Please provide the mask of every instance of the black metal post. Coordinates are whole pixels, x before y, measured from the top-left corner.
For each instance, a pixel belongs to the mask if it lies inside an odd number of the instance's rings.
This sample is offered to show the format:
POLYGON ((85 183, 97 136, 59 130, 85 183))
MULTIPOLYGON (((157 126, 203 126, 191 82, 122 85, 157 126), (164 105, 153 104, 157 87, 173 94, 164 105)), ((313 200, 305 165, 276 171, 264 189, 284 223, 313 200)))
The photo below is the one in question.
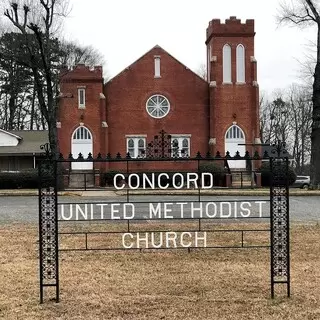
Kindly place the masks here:
POLYGON ((58 226, 57 193, 57 162, 53 159, 47 146, 45 150, 46 152, 46 159, 39 162, 38 175, 39 173, 39 238, 40 288, 40 303, 43 303, 44 293, 44 287, 56 287, 56 295, 55 300, 59 303, 59 270, 58 247, 58 226))
POLYGON ((270 205, 271 245, 271 298, 274 298, 275 294, 275 284, 287 284, 287 296, 290 297, 290 253, 289 220, 289 183, 288 179, 289 161, 285 148, 285 144, 279 141, 276 145, 275 143, 271 152, 270 163, 270 205))

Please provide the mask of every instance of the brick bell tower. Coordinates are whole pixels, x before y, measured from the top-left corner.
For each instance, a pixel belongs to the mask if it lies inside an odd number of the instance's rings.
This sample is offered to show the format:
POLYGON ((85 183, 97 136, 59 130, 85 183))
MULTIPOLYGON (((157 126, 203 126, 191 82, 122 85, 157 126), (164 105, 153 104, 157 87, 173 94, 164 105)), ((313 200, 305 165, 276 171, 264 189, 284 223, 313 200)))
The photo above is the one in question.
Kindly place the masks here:
MULTIPOLYGON (((253 146, 241 146, 241 144, 256 144, 260 143, 259 122, 259 92, 257 80, 257 64, 254 55, 254 20, 247 20, 243 23, 233 15, 222 24, 219 19, 214 19, 210 21, 206 33, 207 59, 207 73, 209 85, 210 99, 210 120, 209 127, 210 137, 209 144, 212 153, 219 151, 223 156, 227 150, 233 157, 238 150, 242 156, 246 150, 253 152, 253 146)), ((231 161, 229 164, 231 168, 245 168, 245 161, 231 161)))
MULTIPOLYGON (((66 157, 71 152, 76 159, 80 152, 86 159, 91 152, 95 158, 99 152, 105 153, 107 144, 107 134, 106 111, 105 98, 103 94, 103 87, 102 66, 91 68, 79 63, 74 69, 62 69, 60 75, 60 97, 57 123, 60 152, 66 157)), ((89 170, 94 169, 92 162, 74 163, 72 165, 72 170, 89 170)))

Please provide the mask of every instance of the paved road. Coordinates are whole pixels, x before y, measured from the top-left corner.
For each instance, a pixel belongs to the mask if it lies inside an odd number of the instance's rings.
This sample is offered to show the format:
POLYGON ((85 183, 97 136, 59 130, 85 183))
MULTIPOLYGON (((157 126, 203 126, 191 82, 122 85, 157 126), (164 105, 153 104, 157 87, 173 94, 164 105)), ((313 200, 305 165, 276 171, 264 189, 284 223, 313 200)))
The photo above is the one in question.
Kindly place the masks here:
MULTIPOLYGON (((202 213, 205 218, 207 213, 211 215, 215 212, 217 217, 229 216, 234 219, 235 211, 239 217, 242 211, 244 216, 250 211, 250 216, 269 216, 269 197, 239 196, 202 196, 201 201, 204 201, 202 213), (215 202, 207 207, 205 201, 215 202), (260 205, 261 200, 267 202, 260 205), (252 203, 250 205, 246 204, 248 202, 252 203), (241 208, 241 202, 243 203, 241 208)), ((164 215, 166 210, 167 216, 180 217, 182 213, 186 217, 191 217, 192 208, 194 213, 194 217, 198 217, 200 213, 199 206, 196 201, 199 199, 195 196, 152 196, 132 196, 129 201, 134 202, 135 218, 148 218, 150 213, 150 204, 140 202, 153 202, 152 211, 154 215, 164 215), (157 208, 157 202, 164 201, 170 203, 166 207, 162 204, 157 208), (194 201, 193 208, 189 203, 180 205, 186 201, 194 201)), ((0 197, 0 223, 22 222, 33 223, 37 223, 38 219, 38 198, 34 196, 18 196, 16 197, 0 197)), ((93 204, 94 218, 100 217, 103 209, 103 218, 109 218, 112 214, 116 217, 124 215, 122 204, 114 207, 114 211, 111 213, 111 202, 117 203, 126 202, 126 196, 120 196, 103 198, 93 197, 70 197, 64 196, 59 198, 59 203, 64 204, 64 217, 70 218, 70 207, 73 214, 75 214, 75 203, 80 204, 78 213, 81 217, 81 211, 85 211, 85 202, 93 204), (71 207, 69 203, 74 203, 71 207)), ((320 197, 296 196, 290 197, 290 221, 315 222, 320 222, 320 197)), ((132 214, 132 207, 127 207, 127 215, 132 214)), ((59 212, 61 217, 61 205, 59 205, 59 212)), ((87 208, 89 212, 91 208, 89 204, 87 208)), ((257 221, 262 221, 259 219, 251 219, 257 221)))

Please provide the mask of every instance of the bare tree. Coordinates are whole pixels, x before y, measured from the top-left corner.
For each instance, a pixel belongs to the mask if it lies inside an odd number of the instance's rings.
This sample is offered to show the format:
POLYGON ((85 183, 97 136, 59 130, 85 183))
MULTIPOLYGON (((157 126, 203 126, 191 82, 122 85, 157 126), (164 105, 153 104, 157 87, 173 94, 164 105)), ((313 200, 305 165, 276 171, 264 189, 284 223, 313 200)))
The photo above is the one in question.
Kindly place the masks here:
POLYGON ((260 125, 262 133, 262 141, 265 143, 271 143, 276 140, 280 140, 284 141, 289 142, 290 132, 290 123, 287 118, 290 116, 290 112, 288 103, 286 102, 284 92, 279 90, 276 92, 274 92, 272 101, 264 100, 260 100, 260 106, 261 110, 260 115, 260 125))
POLYGON ((295 0, 293 1, 283 1, 280 6, 280 10, 278 19, 280 23, 287 23, 296 25, 302 27, 307 27, 313 25, 316 27, 317 31, 316 46, 317 46, 316 63, 313 76, 314 76, 312 101, 313 105, 312 120, 311 145, 311 181, 313 185, 320 185, 320 109, 320 11, 318 2, 311 0, 295 0))
POLYGON ((316 64, 316 46, 314 42, 310 42, 307 46, 307 51, 305 55, 304 53, 304 57, 303 60, 297 60, 300 66, 299 71, 299 77, 305 86, 310 88, 312 91, 314 72, 316 64))
POLYGON ((100 65, 104 63, 104 59, 102 54, 98 50, 91 46, 84 46, 74 41, 62 41, 61 44, 61 57, 60 64, 65 66, 72 67, 78 64, 84 64, 92 67, 96 65, 100 65))
POLYGON ((262 143, 266 143, 265 140, 265 138, 267 134, 269 122, 268 108, 267 107, 269 103, 269 102, 267 99, 266 92, 260 92, 259 99, 259 107, 260 113, 259 111, 260 119, 259 118, 260 126, 260 133, 261 141, 262 143))
POLYGON ((279 139, 287 142, 287 148, 294 161, 293 164, 297 173, 300 174, 304 173, 306 166, 310 163, 311 143, 312 105, 311 92, 304 86, 293 84, 286 91, 282 90, 275 91, 272 95, 270 102, 262 93, 260 100, 260 123, 262 142, 269 143, 279 139))
POLYGON ((292 143, 292 154, 294 161, 296 172, 299 174, 303 174, 305 170, 305 166, 309 163, 310 159, 311 147, 311 142, 312 112, 312 95, 308 87, 300 86, 293 84, 288 91, 288 101, 290 109, 290 116, 288 120, 290 124, 290 132, 292 143))
POLYGON ((207 81, 207 67, 205 63, 201 63, 196 71, 197 74, 202 78, 207 81))
POLYGON ((10 7, 5 10, 4 14, 23 37, 24 43, 23 48, 26 54, 22 56, 18 54, 14 56, 16 62, 26 67, 31 69, 34 79, 35 88, 37 93, 37 98, 42 116, 43 116, 48 124, 49 134, 49 140, 52 152, 58 154, 58 147, 56 123, 57 110, 58 100, 57 102, 58 93, 55 79, 57 66, 56 59, 56 46, 58 42, 55 35, 59 27, 59 23, 66 14, 66 9, 68 4, 67 0, 39 0, 31 2, 29 1, 22 6, 16 1, 11 2, 10 7))

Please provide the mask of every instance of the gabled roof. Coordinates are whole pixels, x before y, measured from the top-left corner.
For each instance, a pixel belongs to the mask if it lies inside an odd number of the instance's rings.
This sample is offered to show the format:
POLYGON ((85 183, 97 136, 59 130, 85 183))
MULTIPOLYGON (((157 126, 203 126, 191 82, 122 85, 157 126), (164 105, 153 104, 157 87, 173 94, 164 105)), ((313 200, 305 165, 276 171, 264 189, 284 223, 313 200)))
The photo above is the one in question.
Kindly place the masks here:
POLYGON ((151 49, 141 56, 136 60, 113 77, 109 79, 106 83, 110 82, 115 78, 119 76, 124 72, 130 68, 130 66, 134 65, 135 64, 141 60, 153 50, 156 49, 160 49, 166 54, 176 61, 177 63, 181 65, 187 70, 195 75, 203 81, 207 83, 207 81, 205 80, 195 72, 193 71, 188 67, 182 63, 177 59, 160 46, 158 45, 153 46, 151 49))
POLYGON ((0 155, 28 155, 39 154, 43 152, 39 147, 49 141, 48 136, 48 131, 46 130, 33 131, 25 130, 15 130, 13 131, 4 131, 4 132, 16 137, 19 138, 19 143, 15 146, 0 146, 0 155))

